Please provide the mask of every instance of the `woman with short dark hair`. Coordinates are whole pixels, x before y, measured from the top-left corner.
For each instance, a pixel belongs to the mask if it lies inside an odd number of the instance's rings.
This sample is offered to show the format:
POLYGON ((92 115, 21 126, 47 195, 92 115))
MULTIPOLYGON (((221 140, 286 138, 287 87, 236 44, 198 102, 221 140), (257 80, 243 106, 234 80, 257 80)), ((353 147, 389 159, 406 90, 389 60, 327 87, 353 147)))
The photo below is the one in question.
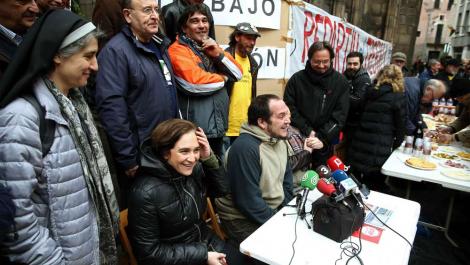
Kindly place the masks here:
POLYGON ((206 209, 206 196, 219 197, 228 193, 228 184, 225 177, 225 171, 220 161, 212 152, 207 139, 202 129, 195 126, 192 122, 179 119, 173 119, 161 123, 153 131, 150 139, 143 144, 142 149, 141 165, 129 196, 129 210, 128 214, 130 239, 135 256, 140 264, 207 264, 211 265, 226 264, 226 259, 230 265, 243 264, 240 252, 217 237, 213 231, 208 228, 202 216, 206 209))

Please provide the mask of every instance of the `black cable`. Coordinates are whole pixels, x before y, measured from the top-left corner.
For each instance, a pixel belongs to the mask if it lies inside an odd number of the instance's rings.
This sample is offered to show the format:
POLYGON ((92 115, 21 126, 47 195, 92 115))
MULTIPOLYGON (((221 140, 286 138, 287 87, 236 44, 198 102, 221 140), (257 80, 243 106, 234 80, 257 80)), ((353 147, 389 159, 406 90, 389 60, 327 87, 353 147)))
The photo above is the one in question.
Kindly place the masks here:
POLYGON ((297 240, 297 231, 296 226, 297 228, 297 222, 299 218, 299 215, 297 215, 295 222, 294 232, 295 238, 292 244, 292 247, 293 253, 291 258, 289 264, 290 265, 295 255, 295 248, 294 246, 297 240))
MULTIPOLYGON (((364 206, 374 215, 377 219, 378 220, 385 226, 395 233, 403 239, 408 243, 411 249, 413 248, 413 246, 406 238, 396 231, 389 226, 380 219, 374 212, 373 210, 368 207, 365 203, 360 203, 364 206)), ((356 195, 353 193, 352 193, 355 198, 357 199, 356 195)))
MULTIPOLYGON (((337 262, 343 259, 343 254, 349 257, 346 262, 347 265, 351 259, 352 260, 354 258, 358 258, 357 259, 361 265, 363 265, 363 261, 362 260, 359 256, 362 250, 362 243, 361 239, 362 231, 362 223, 359 229, 359 245, 352 241, 350 236, 348 241, 343 241, 340 245, 341 252, 340 254, 340 258, 335 261, 335 265, 337 264, 337 262)), ((350 235, 354 232, 353 229, 355 221, 357 216, 354 216, 350 231, 350 235)))

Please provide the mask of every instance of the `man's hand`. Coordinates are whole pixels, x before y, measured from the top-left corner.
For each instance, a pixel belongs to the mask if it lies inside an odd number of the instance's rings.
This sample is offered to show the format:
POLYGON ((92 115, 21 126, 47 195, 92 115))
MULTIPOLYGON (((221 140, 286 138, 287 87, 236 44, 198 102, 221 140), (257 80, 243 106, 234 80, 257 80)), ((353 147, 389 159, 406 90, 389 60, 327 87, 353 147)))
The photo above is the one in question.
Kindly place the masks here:
POLYGON ((313 138, 314 138, 316 134, 314 130, 312 130, 309 135, 308 137, 313 138))
POLYGON ((211 153, 211 148, 207 138, 202 128, 198 127, 196 131, 196 134, 197 138, 200 148, 200 157, 201 159, 205 159, 209 157, 211 153))
POLYGON ((125 173, 127 176, 132 178, 136 176, 135 175, 139 167, 137 164, 136 166, 125 171, 125 173))
POLYGON ((204 51, 205 54, 213 58, 218 57, 224 52, 222 48, 216 43, 216 41, 209 37, 207 39, 203 40, 202 47, 204 51))
POLYGON ((313 149, 308 145, 311 138, 306 138, 304 142, 303 150, 305 150, 309 152, 310 153, 312 153, 313 149))
POLYGON ((453 140, 453 135, 449 134, 440 134, 438 137, 438 142, 444 144, 450 144, 453 140))
POLYGON ((310 137, 306 139, 306 142, 307 146, 313 149, 322 149, 324 145, 321 140, 320 140, 316 137, 310 137))
POLYGON ((452 128, 448 126, 439 126, 438 128, 437 126, 437 131, 441 133, 449 134, 452 133, 452 128))

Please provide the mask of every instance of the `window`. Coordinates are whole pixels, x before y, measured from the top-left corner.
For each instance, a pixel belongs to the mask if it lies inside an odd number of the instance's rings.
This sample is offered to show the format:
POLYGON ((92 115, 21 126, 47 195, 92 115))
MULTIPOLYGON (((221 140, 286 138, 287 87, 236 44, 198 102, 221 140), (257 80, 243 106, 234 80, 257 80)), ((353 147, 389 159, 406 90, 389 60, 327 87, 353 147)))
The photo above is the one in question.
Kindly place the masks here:
POLYGON ((434 9, 439 9, 440 7, 440 0, 435 0, 434 3, 434 9))
POLYGON ((435 44, 440 44, 441 42, 442 33, 443 29, 443 24, 438 24, 437 27, 436 35, 435 40, 435 44))
POLYGON ((453 0, 449 0, 448 3, 447 10, 450 11, 454 2, 453 0))
POLYGON ((456 33, 458 34, 460 33, 461 25, 462 13, 459 13, 458 16, 456 27, 456 33))
POLYGON ((464 33, 466 33, 464 32, 468 30, 469 14, 470 11, 468 9, 465 13, 464 20, 462 27, 462 32, 464 33))

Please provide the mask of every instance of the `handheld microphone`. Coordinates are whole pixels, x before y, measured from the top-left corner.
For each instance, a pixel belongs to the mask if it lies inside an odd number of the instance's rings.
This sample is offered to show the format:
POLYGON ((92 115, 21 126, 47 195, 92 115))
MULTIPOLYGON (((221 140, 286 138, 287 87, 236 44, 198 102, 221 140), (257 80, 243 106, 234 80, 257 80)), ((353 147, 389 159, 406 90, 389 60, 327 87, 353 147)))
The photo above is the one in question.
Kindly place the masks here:
POLYGON ((350 172, 349 171, 349 175, 352 180, 356 183, 359 188, 359 190, 363 196, 367 199, 367 197, 370 193, 370 191, 368 187, 364 184, 363 184, 357 180, 357 178, 350 172))
POLYGON ((339 194, 336 189, 334 185, 331 182, 324 178, 320 178, 317 184, 317 189, 325 195, 334 199, 335 199, 336 202, 338 202, 344 199, 344 198, 343 194, 339 194))
POLYGON ((342 161, 342 160, 338 158, 339 157, 332 155, 327 161, 328 166, 331 170, 333 172, 337 170, 347 171, 349 169, 342 161))
POLYGON ((301 180, 301 185, 304 189, 302 197, 302 201, 298 209, 297 210, 302 220, 305 216, 305 205, 307 200, 308 194, 310 190, 314 190, 317 185, 319 178, 318 174, 314 171, 312 170, 308 170, 304 175, 301 180))
POLYGON ((315 171, 317 172, 320 177, 320 178, 324 178, 328 179, 331 178, 331 171, 328 167, 324 165, 321 165, 317 167, 315 171))
POLYGON ((332 174, 332 178, 334 179, 337 184, 337 187, 344 196, 348 196, 351 192, 353 190, 357 189, 357 184, 342 170, 335 170, 332 174))

